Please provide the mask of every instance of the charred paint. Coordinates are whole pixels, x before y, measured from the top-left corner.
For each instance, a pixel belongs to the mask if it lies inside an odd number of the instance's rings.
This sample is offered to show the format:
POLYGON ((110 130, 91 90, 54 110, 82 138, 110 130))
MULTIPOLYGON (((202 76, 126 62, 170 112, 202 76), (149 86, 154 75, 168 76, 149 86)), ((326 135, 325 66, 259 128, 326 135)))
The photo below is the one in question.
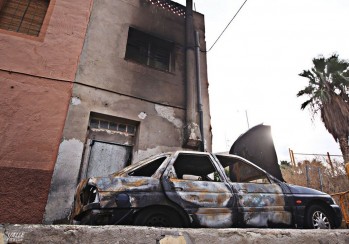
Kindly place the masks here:
POLYGON ((80 195, 83 189, 86 185, 87 181, 87 179, 85 179, 81 181, 77 187, 76 193, 78 193, 75 196, 75 200, 73 208, 73 212, 71 217, 72 219, 82 211, 83 205, 80 195))
POLYGON ((168 183, 171 185, 172 192, 166 192, 167 196, 173 201, 174 201, 184 208, 190 215, 193 220, 193 224, 196 226, 209 227, 228 227, 232 226, 233 218, 232 203, 233 195, 230 189, 226 186, 224 182, 200 181, 176 179, 170 179, 168 183))
POLYGON ((198 192, 203 193, 208 192, 223 193, 227 192, 227 188, 224 183, 220 182, 200 181, 191 180, 171 179, 169 184, 173 184, 176 187, 184 187, 190 191, 193 192, 198 192))
POLYGON ((265 184, 243 183, 235 183, 234 186, 238 193, 238 205, 239 209, 242 213, 244 225, 250 226, 267 227, 278 225, 290 225, 292 221, 292 216, 291 212, 285 210, 285 202, 284 195, 282 189, 279 185, 275 184, 265 184))
POLYGON ((101 191, 115 191, 119 192, 128 191, 135 191, 133 190, 142 191, 149 191, 147 192, 153 191, 158 189, 160 183, 158 179, 156 179, 149 177, 115 177, 111 178, 107 177, 102 177, 104 178, 97 178, 96 183, 97 188, 101 191))
POLYGON ((195 212, 194 217, 200 224, 200 226, 207 227, 219 228, 230 227, 233 225, 233 216, 232 209, 226 208, 222 208, 218 209, 214 208, 199 208, 197 212, 195 212))
MULTIPOLYGON (((159 206, 171 208, 181 212, 181 216, 190 220, 190 226, 195 226, 225 228, 235 226, 267 227, 284 226, 290 226, 298 221, 293 215, 290 203, 286 206, 285 195, 291 193, 283 188, 293 188, 284 183, 238 183, 229 181, 220 174, 220 178, 223 182, 177 179, 172 177, 174 160, 170 160, 177 154, 172 154, 168 159, 167 163, 162 163, 152 177, 132 176, 132 172, 148 162, 145 161, 138 165, 127 168, 107 177, 93 178, 81 182, 77 187, 74 210, 71 216, 82 223, 97 224, 119 224, 124 218, 128 217, 149 206, 155 209, 159 206)), ((220 167, 217 161, 216 169, 220 167)), ((222 168, 217 172, 224 172, 222 168)), ((321 193, 324 198, 325 194, 321 193)))
POLYGON ((270 227, 280 225, 290 225, 292 220, 292 216, 290 212, 281 211, 277 212, 278 211, 268 212, 261 212, 255 211, 253 212, 245 212, 243 215, 244 224, 248 226, 261 227, 270 227))

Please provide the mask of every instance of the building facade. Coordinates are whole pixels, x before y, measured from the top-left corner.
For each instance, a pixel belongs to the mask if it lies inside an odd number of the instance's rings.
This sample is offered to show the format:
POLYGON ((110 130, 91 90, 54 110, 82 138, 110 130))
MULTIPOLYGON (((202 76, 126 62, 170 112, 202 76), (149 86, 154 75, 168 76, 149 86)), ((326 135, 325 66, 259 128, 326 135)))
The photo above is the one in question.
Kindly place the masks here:
MULTIPOLYGON (((25 48, 32 51, 22 57, 9 40, 7 44, 13 48, 8 54, 11 58, 11 63, 1 59, 3 83, 7 105, 0 111, 7 116, 3 130, 8 139, 9 146, 0 148, 2 154, 12 158, 11 164, 6 157, 0 158, 0 167, 6 167, 8 173, 1 178, 6 184, 6 188, 16 187, 13 197, 17 199, 16 194, 27 194, 19 183, 17 175, 11 173, 19 168, 27 171, 34 170, 32 184, 28 187, 32 190, 33 204, 38 204, 38 198, 42 199, 38 209, 35 221, 29 218, 23 222, 35 222, 54 223, 67 222, 72 205, 76 185, 83 178, 91 176, 106 175, 144 158, 158 153, 180 149, 203 150, 211 151, 211 135, 206 58, 205 52, 200 52, 195 42, 194 31, 199 36, 200 50, 205 50, 204 23, 204 15, 188 10, 183 6, 167 0, 158 1, 150 0, 122 0, 76 1, 71 2, 50 0, 45 19, 47 27, 46 34, 40 41, 42 52, 29 37, 18 37, 18 32, 0 31, 0 42, 5 43, 10 38, 27 42, 25 48), (9 79, 15 75, 23 87, 21 93, 13 94, 17 87, 15 78, 9 79), (24 163, 18 153, 31 160, 24 163), (18 106, 22 109, 22 114, 15 111, 18 106), (19 119, 25 127, 20 129, 19 119), (18 68, 7 67, 8 63, 18 68), (20 143, 25 143, 28 147, 23 147, 20 143), (48 160, 44 164, 44 155, 48 160), (16 167, 10 166, 16 161, 16 167), (56 32, 63 36, 55 36, 56 32), (36 187, 42 190, 38 193, 36 187), (31 83, 31 79, 37 79, 31 83)), ((14 223, 19 221, 10 217, 8 221, 14 223)))
POLYGON ((0 134, 2 139, 0 146, 0 223, 41 223, 50 187, 52 175, 71 97, 72 83, 75 78, 79 57, 82 49, 90 11, 90 3, 84 0, 70 1, 65 0, 55 1, 35 0, 37 1, 0 0, 0 134))

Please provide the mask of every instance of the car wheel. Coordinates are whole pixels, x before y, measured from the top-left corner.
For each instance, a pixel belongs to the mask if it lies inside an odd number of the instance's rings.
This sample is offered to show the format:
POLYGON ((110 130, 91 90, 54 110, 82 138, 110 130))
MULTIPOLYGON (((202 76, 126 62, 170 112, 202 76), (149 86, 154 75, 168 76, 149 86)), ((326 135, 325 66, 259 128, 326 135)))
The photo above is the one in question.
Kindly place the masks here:
POLYGON ((161 209, 151 209, 141 210, 137 215, 134 221, 135 226, 136 225, 145 226, 166 227, 182 227, 182 223, 180 218, 177 213, 176 213, 172 210, 168 209, 164 209, 160 208, 161 209))
POLYGON ((307 214, 307 226, 308 228, 317 229, 330 229, 334 226, 333 223, 333 218, 331 214, 323 207, 318 205, 314 205, 309 207, 307 214))

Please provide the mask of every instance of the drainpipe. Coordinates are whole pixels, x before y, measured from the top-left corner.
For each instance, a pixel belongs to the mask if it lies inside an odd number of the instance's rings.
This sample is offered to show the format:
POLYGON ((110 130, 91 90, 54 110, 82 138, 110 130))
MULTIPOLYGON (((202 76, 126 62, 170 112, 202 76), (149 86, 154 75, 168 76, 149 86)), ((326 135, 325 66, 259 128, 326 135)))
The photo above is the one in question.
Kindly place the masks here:
POLYGON ((199 126, 197 123, 196 98, 197 98, 196 91, 196 87, 195 81, 196 77, 195 70, 195 54, 194 47, 195 49, 194 36, 193 13, 192 4, 193 6, 193 0, 186 0, 186 9, 185 30, 185 34, 186 42, 185 46, 186 50, 186 124, 184 130, 184 143, 183 147, 194 149, 198 149, 201 143, 201 135, 199 126))
POLYGON ((202 106, 203 108, 202 102, 201 83, 201 73, 200 54, 200 41, 199 32, 197 31, 195 31, 196 43, 196 66, 197 86, 197 98, 199 117, 199 123, 201 135, 202 142, 201 140, 200 150, 204 152, 205 150, 205 141, 203 123, 203 111, 202 106))

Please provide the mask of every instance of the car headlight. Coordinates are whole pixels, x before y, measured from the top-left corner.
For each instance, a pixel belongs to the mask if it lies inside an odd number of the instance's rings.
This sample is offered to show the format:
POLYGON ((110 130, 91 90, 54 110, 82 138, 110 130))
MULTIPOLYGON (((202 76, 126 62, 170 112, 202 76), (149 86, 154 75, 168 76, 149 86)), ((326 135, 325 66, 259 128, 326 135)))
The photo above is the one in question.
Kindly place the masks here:
POLYGON ((80 194, 80 198, 81 202, 83 205, 87 205, 91 203, 95 203, 99 202, 99 197, 98 190, 95 186, 87 185, 86 185, 82 192, 80 194))

